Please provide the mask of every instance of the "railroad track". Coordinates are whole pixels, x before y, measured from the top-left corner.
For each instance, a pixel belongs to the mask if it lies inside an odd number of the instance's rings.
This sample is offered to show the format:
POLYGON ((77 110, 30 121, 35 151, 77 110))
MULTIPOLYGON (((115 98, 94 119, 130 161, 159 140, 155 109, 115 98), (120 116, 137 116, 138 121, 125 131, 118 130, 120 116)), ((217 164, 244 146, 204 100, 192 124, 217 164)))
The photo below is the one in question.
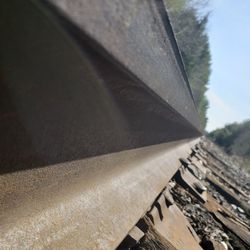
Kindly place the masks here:
MULTIPOLYGON (((250 206, 243 203, 243 197, 239 196, 235 196, 236 201, 224 194, 229 191, 228 186, 221 183, 216 189, 216 193, 210 189, 208 182, 213 186, 219 183, 214 183, 212 170, 217 158, 210 158, 207 150, 202 150, 198 143, 190 155, 185 159, 180 159, 180 168, 166 185, 162 191, 148 209, 144 216, 140 218, 135 226, 129 233, 117 249, 203 249, 249 249, 250 245, 249 236, 250 227, 248 210, 250 206), (236 214, 232 207, 237 206, 233 204, 237 204, 239 211, 244 214, 236 214), (225 200, 223 203, 217 199, 217 191, 225 200)), ((238 188, 234 189, 235 195, 242 191, 238 188)), ((223 175, 219 179, 224 180, 223 175)))
POLYGON ((196 249, 200 249, 198 237, 172 198, 167 183, 174 181, 186 187, 202 203, 207 198, 200 194, 204 187, 197 181, 196 168, 187 163, 189 159, 203 171, 206 166, 201 166, 197 157, 205 158, 202 151, 195 149, 202 135, 197 112, 179 51, 163 1, 117 0, 82 0, 66 1, 62 0, 36 1, 3 0, 0 4, 1 27, 2 35, 1 43, 0 126, 0 162, 1 166, 0 189, 0 249, 111 249, 135 246, 151 232, 158 231, 166 245, 175 249, 184 249, 186 241, 196 249), (177 232, 168 239, 163 234, 173 231, 177 232), (177 220, 165 225, 165 217, 177 220), (179 232, 175 222, 184 223, 179 232), (160 207, 163 214, 157 215, 160 207), (180 163, 180 158, 186 159, 180 163), (145 227, 140 227, 140 221, 145 227))

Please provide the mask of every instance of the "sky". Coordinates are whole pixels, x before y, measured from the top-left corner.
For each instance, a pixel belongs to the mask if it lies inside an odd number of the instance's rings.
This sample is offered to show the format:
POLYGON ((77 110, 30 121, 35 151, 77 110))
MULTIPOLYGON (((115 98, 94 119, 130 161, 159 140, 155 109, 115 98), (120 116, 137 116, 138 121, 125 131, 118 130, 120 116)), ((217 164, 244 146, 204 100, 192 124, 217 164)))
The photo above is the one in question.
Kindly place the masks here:
POLYGON ((208 32, 212 59, 211 70, 212 70, 209 83, 209 90, 207 91, 207 95, 209 102, 207 131, 211 131, 217 128, 222 127, 226 124, 234 122, 240 122, 250 118, 250 32, 250 0, 212 0, 211 11, 208 27, 208 32))

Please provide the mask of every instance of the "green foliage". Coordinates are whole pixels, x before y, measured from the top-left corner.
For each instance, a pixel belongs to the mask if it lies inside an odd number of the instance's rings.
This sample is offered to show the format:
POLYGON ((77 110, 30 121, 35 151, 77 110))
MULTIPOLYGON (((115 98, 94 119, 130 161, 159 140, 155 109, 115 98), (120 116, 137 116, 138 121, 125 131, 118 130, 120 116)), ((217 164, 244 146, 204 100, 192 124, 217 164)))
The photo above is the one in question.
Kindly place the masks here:
POLYGON ((210 63, 211 59, 208 38, 206 28, 208 20, 208 14, 199 15, 199 10, 200 6, 204 5, 206 1, 199 1, 199 6, 197 5, 198 1, 190 0, 165 0, 168 10, 174 31, 183 59, 195 102, 197 106, 203 128, 205 128, 207 121, 206 113, 208 106, 208 101, 205 95, 209 79, 210 71, 210 63))
POLYGON ((172 11, 178 11, 182 9, 183 9, 183 8, 185 5, 185 0, 168 0, 165 2, 169 5, 167 6, 170 7, 172 11))
POLYGON ((234 123, 227 125, 223 128, 217 129, 210 133, 208 135, 209 138, 224 149, 228 154, 236 156, 240 159, 240 162, 243 168, 245 168, 250 174, 250 121, 246 121, 242 123, 234 123))
POLYGON ((209 136, 215 143, 224 148, 225 151, 230 154, 235 155, 246 157, 250 157, 250 121, 246 121, 242 123, 234 123, 227 125, 223 128, 219 129, 217 129, 209 134, 209 136))
POLYGON ((248 173, 250 173, 250 158, 246 158, 243 160, 243 164, 242 167, 247 170, 248 173))

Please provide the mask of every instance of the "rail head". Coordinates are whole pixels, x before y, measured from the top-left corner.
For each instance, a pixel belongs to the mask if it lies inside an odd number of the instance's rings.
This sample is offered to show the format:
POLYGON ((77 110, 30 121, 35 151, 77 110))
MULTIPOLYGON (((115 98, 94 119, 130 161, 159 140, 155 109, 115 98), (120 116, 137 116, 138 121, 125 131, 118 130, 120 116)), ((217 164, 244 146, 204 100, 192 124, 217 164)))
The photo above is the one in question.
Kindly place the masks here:
POLYGON ((158 194, 179 168, 179 157, 187 157, 191 148, 201 135, 198 117, 188 86, 178 61, 178 53, 173 48, 174 38, 166 29, 162 11, 156 1, 80 0, 68 1, 60 0, 40 1, 30 0, 23 2, 17 0, 9 1, 0 1, 0 27, 3 32, 1 42, 1 70, 0 95, 5 98, 0 111, 0 156, 1 172, 0 217, 1 223, 0 248, 33 248, 42 246, 54 248, 89 249, 109 249, 116 248, 141 215, 142 216, 158 194))

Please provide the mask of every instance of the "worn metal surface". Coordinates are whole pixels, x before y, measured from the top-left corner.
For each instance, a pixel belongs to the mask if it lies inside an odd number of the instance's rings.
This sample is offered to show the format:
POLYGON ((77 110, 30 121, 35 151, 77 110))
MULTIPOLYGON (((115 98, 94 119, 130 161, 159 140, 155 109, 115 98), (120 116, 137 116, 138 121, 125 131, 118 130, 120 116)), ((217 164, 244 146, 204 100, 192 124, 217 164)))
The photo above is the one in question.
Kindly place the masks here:
MULTIPOLYGON (((92 41, 83 33, 72 34, 50 13, 33 1, 22 2, 17 0, 11 1, 1 1, 1 28, 2 32, 1 47, 1 67, 0 96, 1 100, 0 119, 0 152, 1 173, 10 172, 75 160, 97 155, 187 138, 197 137, 201 134, 170 105, 161 98, 151 89, 123 66, 113 59, 92 41)), ((177 102, 186 98, 171 93, 170 85, 175 87, 176 83, 170 78, 166 80, 164 88, 177 102)), ((178 90, 179 95, 187 93, 184 87, 178 90)), ((172 69, 169 62, 164 66, 167 71, 172 69)), ((133 60, 138 67, 142 66, 141 61, 133 60)), ((131 43, 127 43, 123 46, 130 48, 131 43)), ((168 77, 168 71, 160 74, 168 77)), ((191 100, 191 96, 186 96, 187 101, 191 100)), ((158 70, 153 76, 159 76, 158 70)), ((173 63, 174 59, 166 57, 173 63)), ((72 26, 71 32, 75 31, 72 26)))
POLYGON ((186 189, 200 201, 203 203, 206 201, 206 193, 207 195, 206 189, 194 175, 187 169, 183 167, 181 167, 177 172, 175 176, 175 180, 182 186, 186 189))
POLYGON ((213 164, 210 168, 214 176, 215 176, 222 181, 223 184, 224 182, 224 186, 225 186, 230 189, 237 195, 241 194, 244 198, 248 199, 248 195, 242 191, 242 190, 237 187, 235 183, 231 183, 233 182, 229 180, 222 174, 224 173, 220 173, 217 169, 212 166, 214 166, 213 164))
POLYGON ((232 191, 228 188, 221 183, 214 177, 211 175, 206 177, 209 182, 215 187, 217 191, 223 195, 230 203, 236 204, 244 209, 244 210, 249 217, 250 215, 250 205, 247 203, 241 200, 239 196, 238 196, 232 191))
POLYGON ((190 224, 175 203, 171 201, 170 194, 162 194, 159 198, 148 215, 151 219, 153 223, 156 230, 173 245, 176 249, 181 250, 191 249, 194 250, 199 250, 203 249, 199 245, 199 239, 195 232, 192 228, 190 224))
POLYGON ((181 64, 175 41, 171 34, 171 28, 168 22, 163 23, 165 16, 154 1, 53 1, 17 0, 9 1, 5 0, 0 2, 1 31, 0 114, 0 174, 0 248, 23 249, 51 248, 56 249, 111 249, 117 246, 167 183, 179 167, 178 157, 186 157, 200 135, 198 117, 184 73, 180 68, 181 64), (59 9, 64 11, 66 15, 61 15, 59 9), (52 2, 58 9, 51 6, 52 2))
POLYGON ((145 236, 145 234, 139 227, 135 226, 129 231, 129 232, 125 239, 122 242, 117 248, 117 250, 131 249, 133 247, 145 236))
POLYGON ((119 244, 136 222, 145 212, 155 198, 171 178, 179 166, 178 158, 187 156, 191 147, 198 141, 183 141, 178 143, 169 143, 132 150, 76 161, 30 170, 0 176, 1 191, 0 198, 1 203, 0 218, 1 223, 0 238, 0 248, 25 249, 31 248, 36 249, 43 247, 57 249, 113 249, 119 244))
POLYGON ((250 230, 250 226, 247 224, 247 220, 246 222, 244 222, 236 217, 232 212, 223 206, 221 205, 208 193, 208 197, 206 203, 204 205, 208 211, 210 211, 212 213, 224 212, 221 214, 227 215, 226 217, 234 218, 233 219, 234 221, 242 225, 245 230, 248 231, 250 230))
POLYGON ((194 167, 197 167, 199 170, 200 171, 202 172, 203 176, 206 176, 206 168, 201 160, 199 160, 194 156, 195 157, 191 157, 189 158, 192 164, 196 166, 194 167))
POLYGON ((235 234, 243 241, 249 246, 250 246, 250 233, 248 229, 244 227, 232 218, 228 217, 225 213, 224 215, 219 212, 214 212, 214 214, 219 221, 227 228, 235 234))
POLYGON ((196 127, 200 127, 199 120, 193 100, 190 97, 190 89, 188 85, 184 70, 181 70, 180 64, 183 67, 175 40, 172 32, 164 5, 161 0, 154 1, 150 0, 128 0, 124 1, 116 0, 74 0, 70 1, 64 0, 51 0, 42 2, 48 2, 56 6, 57 10, 62 11, 63 15, 68 17, 70 21, 78 26, 81 30, 85 32, 97 41, 121 63, 161 97, 190 122, 196 127))

